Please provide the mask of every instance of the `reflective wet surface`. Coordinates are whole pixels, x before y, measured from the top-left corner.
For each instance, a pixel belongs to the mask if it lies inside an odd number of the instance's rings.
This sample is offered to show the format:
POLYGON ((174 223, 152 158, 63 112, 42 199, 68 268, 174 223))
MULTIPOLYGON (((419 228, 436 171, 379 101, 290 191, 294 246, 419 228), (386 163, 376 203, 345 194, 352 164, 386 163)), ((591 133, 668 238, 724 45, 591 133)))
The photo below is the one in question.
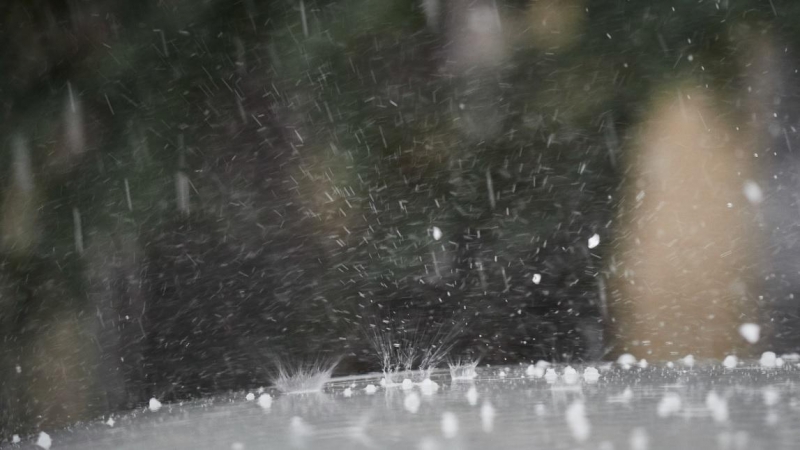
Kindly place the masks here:
MULTIPOLYGON (((492 448, 617 449, 795 449, 800 437, 796 424, 800 423, 800 369, 793 360, 778 368, 763 368, 758 362, 742 363, 730 370, 718 362, 697 361, 691 368, 681 361, 671 364, 624 368, 616 364, 491 367, 479 367, 473 380, 453 380, 447 370, 434 373, 429 381, 394 376, 395 386, 382 386, 380 375, 333 379, 320 394, 283 394, 270 390, 242 392, 180 404, 166 404, 77 425, 69 429, 46 432, 54 449, 143 449, 172 448, 203 449, 361 448, 424 449, 492 448), (592 376, 590 366, 600 371, 596 382, 592 376)), ((36 442, 47 446, 43 435, 21 437, 18 444, 5 443, 4 448, 37 448, 36 442)))

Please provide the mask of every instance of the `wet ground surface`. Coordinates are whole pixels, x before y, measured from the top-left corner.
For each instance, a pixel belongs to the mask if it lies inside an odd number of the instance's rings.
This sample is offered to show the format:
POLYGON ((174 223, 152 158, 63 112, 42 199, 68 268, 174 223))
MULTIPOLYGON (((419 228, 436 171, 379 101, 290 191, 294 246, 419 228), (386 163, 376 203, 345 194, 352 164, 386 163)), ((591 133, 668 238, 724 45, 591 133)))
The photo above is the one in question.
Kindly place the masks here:
MULTIPOLYGON (((538 448, 561 449, 748 449, 795 449, 800 441, 800 368, 792 361, 779 368, 764 368, 755 362, 728 369, 720 363, 697 363, 692 368, 682 364, 624 368, 616 364, 592 365, 600 371, 598 380, 583 376, 588 365, 553 365, 549 369, 520 366, 478 368, 475 379, 453 381, 448 371, 435 372, 430 379, 435 383, 415 382, 382 387, 379 376, 333 379, 320 394, 283 394, 267 389, 271 402, 256 390, 180 404, 165 404, 155 411, 148 408, 48 433, 53 449, 340 449, 355 448, 401 449, 538 448)), ((2 448, 37 448, 38 436, 29 436, 14 444, 5 443, 2 448)))

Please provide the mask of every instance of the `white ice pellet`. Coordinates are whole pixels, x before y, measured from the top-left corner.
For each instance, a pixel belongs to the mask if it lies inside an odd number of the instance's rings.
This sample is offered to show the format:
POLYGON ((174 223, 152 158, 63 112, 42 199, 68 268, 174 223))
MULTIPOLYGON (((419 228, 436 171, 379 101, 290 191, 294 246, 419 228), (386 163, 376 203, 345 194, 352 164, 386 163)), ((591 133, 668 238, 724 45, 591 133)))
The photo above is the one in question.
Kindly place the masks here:
POLYGON ((541 274, 535 273, 537 274, 533 274, 532 278, 532 282, 537 285, 541 282, 541 274))
POLYGON ((350 387, 343 389, 343 393, 344 397, 351 397, 353 392, 351 388, 350 387))
POLYGON ((149 401, 148 407, 151 411, 155 412, 159 410, 162 406, 162 403, 158 400, 152 397, 149 401))
POLYGON ((372 384, 368 384, 364 389, 367 394, 373 394, 378 391, 376 386, 372 384))
POLYGON ((765 351, 762 355, 759 362, 762 368, 772 368, 776 367, 776 360, 777 358, 775 353, 770 351, 765 351))
POLYGON ((641 359, 638 363, 637 365, 642 369, 646 369, 648 366, 649 365, 646 359, 641 359))
POLYGON ((760 326, 756 324, 752 323, 745 323, 740 326, 738 330, 740 334, 745 340, 751 344, 754 344, 758 342, 760 338, 760 326))
POLYGON ((261 408, 266 410, 271 408, 272 402, 273 400, 271 395, 267 393, 262 393, 258 398, 258 404, 261 408))
POLYGON ((115 421, 113 418, 114 417, 109 417, 109 419, 105 422, 104 422, 107 426, 112 427, 114 426, 116 422, 115 421))
POLYGON ((744 183, 743 188, 743 192, 748 201, 752 204, 756 205, 762 202, 763 198, 763 193, 759 185, 753 181, 749 180, 744 183))
POLYGON ((600 376, 599 372, 596 368, 592 367, 587 367, 584 371, 583 376, 584 380, 589 383, 593 383, 598 381, 600 376))
POLYGON ((244 398, 248 401, 252 401, 256 398, 255 397, 254 393, 247 393, 246 397, 244 398))
POLYGON ((778 368, 780 368, 784 366, 785 365, 785 361, 780 357, 777 357, 775 361, 775 366, 778 368))
POLYGON ((575 369, 569 366, 564 369, 563 377, 564 381, 568 384, 576 384, 579 380, 579 374, 575 369))
POLYGON ((784 361, 793 362, 800 362, 800 354, 796 353, 788 353, 790 354, 785 354, 781 355, 781 357, 784 361))
POLYGON ((21 442, 21 439, 19 435, 18 434, 14 434, 13 436, 12 434, 11 443, 13 444, 17 444, 21 442))
POLYGON ((409 413, 415 414, 420 409, 421 401, 419 395, 415 392, 410 392, 405 396, 404 401, 404 407, 409 413))
POLYGON ((488 402, 484 402, 481 408, 480 413, 481 420, 482 426, 483 431, 490 434, 493 430, 494 419, 496 415, 494 407, 488 402))
POLYGON ((420 383, 420 389, 423 395, 431 395, 437 391, 439 387, 437 383, 427 378, 420 383))
POLYGON ((600 242, 600 238, 599 234, 595 234, 589 238, 588 243, 588 249, 592 249, 598 246, 600 242))
POLYGON ((436 240, 440 240, 442 237, 442 232, 438 227, 434 226, 431 230, 433 238, 436 240))
POLYGON ((402 389, 404 390, 408 390, 413 389, 414 384, 411 379, 405 378, 407 379, 404 379, 401 385, 402 389))
POLYGON ((690 354, 681 359, 682 364, 687 367, 690 368, 694 367, 695 363, 696 363, 695 359, 693 355, 690 354))
POLYGON ((529 377, 538 378, 540 378, 544 376, 545 370, 544 368, 532 365, 529 365, 526 370, 525 374, 529 377))
POLYGON ((459 427, 458 418, 454 413, 450 412, 445 412, 442 416, 441 423, 441 427, 443 436, 448 439, 451 439, 457 436, 459 427))
POLYGON ((471 386, 467 392, 466 394, 466 398, 468 402, 471 406, 475 406, 477 403, 479 395, 475 386, 471 386))
POLYGON ((22 370, 21 366, 20 365, 16 365, 15 369, 17 374, 21 374, 22 370))
POLYGON ((558 375, 554 368, 547 368, 544 377, 546 381, 551 382, 551 383, 556 381, 558 377, 558 375))
POLYGON ((631 354, 626 353, 621 355, 617 359, 617 364, 621 366, 621 367, 625 369, 629 369, 629 368, 637 363, 637 359, 631 354))
POLYGON ((718 423, 724 423, 728 421, 729 413, 727 401, 719 396, 715 391, 710 391, 706 398, 706 406, 711 413, 713 419, 718 423))
POLYGON ((49 435, 45 432, 40 432, 40 433, 36 442, 37 446, 47 450, 51 447, 52 443, 52 441, 49 435))
POLYGON ((580 400, 576 400, 568 406, 566 413, 566 420, 569 428, 574 439, 579 442, 584 442, 588 440, 591 432, 591 427, 586 412, 584 403, 580 400))
POLYGON ((724 358, 723 362, 723 366, 728 369, 732 369, 736 367, 738 364, 738 358, 734 355, 729 355, 724 358))

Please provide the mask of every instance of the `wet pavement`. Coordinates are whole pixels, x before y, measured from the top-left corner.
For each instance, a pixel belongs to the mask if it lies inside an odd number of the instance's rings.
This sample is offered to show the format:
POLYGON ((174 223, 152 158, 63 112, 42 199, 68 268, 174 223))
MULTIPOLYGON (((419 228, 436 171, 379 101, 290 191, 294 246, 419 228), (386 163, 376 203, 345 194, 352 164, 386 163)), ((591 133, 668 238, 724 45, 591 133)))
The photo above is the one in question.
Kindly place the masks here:
MULTIPOLYGON (((428 383, 417 374, 393 376, 396 386, 381 386, 381 375, 335 378, 318 394, 282 394, 272 389, 247 391, 179 404, 164 404, 55 431, 46 431, 53 449, 358 449, 481 449, 485 448, 612 449, 793 449, 800 445, 800 369, 793 360, 778 368, 765 368, 757 362, 742 363, 730 370, 720 362, 697 362, 690 366, 681 363, 623 367, 614 364, 493 367, 480 367, 472 380, 452 380, 449 370, 433 372, 428 383)), ((22 437, 19 443, 5 443, 2 448, 40 448, 48 443, 44 435, 22 437)))

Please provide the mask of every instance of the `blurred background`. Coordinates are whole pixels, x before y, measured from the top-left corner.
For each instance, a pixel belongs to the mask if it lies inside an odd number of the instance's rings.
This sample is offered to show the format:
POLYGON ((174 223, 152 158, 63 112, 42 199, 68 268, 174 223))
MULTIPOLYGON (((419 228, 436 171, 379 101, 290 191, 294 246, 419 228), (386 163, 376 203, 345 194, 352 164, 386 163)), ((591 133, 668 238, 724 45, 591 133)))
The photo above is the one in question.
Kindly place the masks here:
POLYGON ((267 384, 275 359, 340 358, 339 375, 381 370, 380 360, 364 331, 373 329, 427 346, 453 345, 451 353, 493 364, 610 359, 627 352, 652 361, 796 351, 800 346, 800 311, 794 294, 800 284, 800 167, 798 61, 800 3, 788 0, 625 1, 621 0, 148 0, 5 0, 0 9, 0 435, 57 427, 138 406, 154 395, 166 402, 267 384), (742 323, 759 324, 762 338, 751 345, 737 331, 742 323))

